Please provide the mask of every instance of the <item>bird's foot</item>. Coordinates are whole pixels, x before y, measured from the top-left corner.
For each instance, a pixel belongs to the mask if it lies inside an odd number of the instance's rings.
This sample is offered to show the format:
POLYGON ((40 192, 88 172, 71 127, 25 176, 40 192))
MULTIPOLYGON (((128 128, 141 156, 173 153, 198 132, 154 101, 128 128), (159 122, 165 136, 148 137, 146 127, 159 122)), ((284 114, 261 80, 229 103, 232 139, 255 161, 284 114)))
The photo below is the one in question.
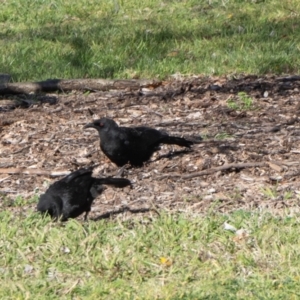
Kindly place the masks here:
POLYGON ((114 176, 117 177, 123 177, 124 173, 126 169, 130 168, 130 164, 126 164, 120 168, 115 174, 114 176))

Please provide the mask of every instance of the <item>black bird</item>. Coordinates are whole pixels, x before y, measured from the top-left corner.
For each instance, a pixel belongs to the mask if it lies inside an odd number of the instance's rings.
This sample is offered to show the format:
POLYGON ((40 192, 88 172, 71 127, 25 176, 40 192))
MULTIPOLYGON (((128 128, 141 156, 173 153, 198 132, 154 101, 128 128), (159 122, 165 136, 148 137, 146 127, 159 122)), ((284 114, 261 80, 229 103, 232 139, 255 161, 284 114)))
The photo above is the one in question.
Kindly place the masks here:
POLYGON ((93 166, 92 168, 80 169, 72 173, 58 181, 54 182, 43 195, 41 195, 37 206, 37 210, 42 213, 48 213, 53 218, 57 220, 60 219, 65 222, 69 218, 75 218, 84 212, 85 212, 85 220, 86 220, 92 204, 97 195, 102 192, 103 189, 102 184, 106 184, 121 188, 132 184, 128 179, 120 178, 96 178, 92 177, 93 166), (93 192, 96 190, 97 193, 93 192))
POLYGON ((84 126, 84 128, 94 128, 98 131, 100 138, 100 148, 108 158, 118 166, 122 166, 129 163, 134 166, 142 166, 145 161, 149 160, 153 153, 158 150, 160 144, 175 144, 184 147, 190 148, 193 142, 180 137, 171 136, 164 132, 148 127, 135 127, 131 128, 127 127, 119 127, 114 120, 107 118, 101 118, 90 123, 84 126))

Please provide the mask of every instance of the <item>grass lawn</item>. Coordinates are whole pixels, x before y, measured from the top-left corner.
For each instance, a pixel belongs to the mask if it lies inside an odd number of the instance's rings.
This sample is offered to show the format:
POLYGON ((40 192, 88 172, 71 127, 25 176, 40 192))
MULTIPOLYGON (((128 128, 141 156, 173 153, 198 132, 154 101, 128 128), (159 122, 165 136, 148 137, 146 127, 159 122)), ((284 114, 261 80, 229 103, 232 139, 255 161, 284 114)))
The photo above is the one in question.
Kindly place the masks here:
POLYGON ((1 286, 0 293, 1 299, 247 299, 299 299, 300 269, 300 238, 298 231, 299 218, 287 216, 275 217, 267 213, 253 213, 242 211, 237 211, 229 215, 219 215, 211 214, 204 216, 185 214, 175 215, 163 214, 159 217, 128 220, 121 220, 80 223, 75 220, 71 220, 63 225, 51 222, 48 218, 43 219, 33 212, 27 216, 15 216, 8 212, 1 212, 0 269, 1 286), (224 222, 244 230, 240 235, 224 228, 224 222))
POLYGON ((83 1, 59 0, 49 1, 37 0, 28 2, 24 0, 1 1, 0 20, 0 73, 10 73, 15 81, 45 80, 51 78, 165 78, 174 73, 216 75, 234 73, 252 73, 256 74, 275 73, 298 73, 300 64, 300 27, 299 20, 300 2, 296 0, 283 1, 277 0, 228 0, 144 1, 131 0, 125 1, 118 0, 100 1, 95 0, 83 1))
MULTIPOLYGON (((82 222, 71 220, 63 224, 56 223, 33 212, 18 214, 3 209, 0 213, 0 299, 217 299, 300 299, 300 250, 299 217, 283 210, 281 217, 262 211, 237 211, 232 213, 199 215, 190 212, 173 214, 162 211, 160 216, 146 216, 124 219, 120 216, 112 220, 82 222), (223 228, 225 222, 241 230, 236 232, 223 228)), ((165 78, 177 72, 187 75, 195 74, 218 75, 242 73, 263 74, 300 73, 300 25, 299 20, 300 0, 188 0, 184 1, 168 0, 163 1, 111 0, 106 1, 86 0, 54 0, 50 1, 0 0, 0 73, 10 73, 14 81, 45 80, 51 78, 165 78)), ((232 109, 248 110, 252 107, 251 99, 241 92, 238 102, 228 102, 232 109)), ((15 202, 15 206, 23 206, 25 200, 19 197, 15 202)))

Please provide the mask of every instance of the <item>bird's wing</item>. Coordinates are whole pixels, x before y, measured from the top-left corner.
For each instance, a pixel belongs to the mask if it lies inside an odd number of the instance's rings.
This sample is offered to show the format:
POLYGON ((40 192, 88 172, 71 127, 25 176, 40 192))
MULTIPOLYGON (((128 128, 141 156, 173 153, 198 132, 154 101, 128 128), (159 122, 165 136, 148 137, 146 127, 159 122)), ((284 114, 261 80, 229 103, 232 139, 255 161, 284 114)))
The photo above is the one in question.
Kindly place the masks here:
POLYGON ((79 177, 84 176, 82 175, 87 175, 91 176, 93 171, 93 168, 91 167, 89 168, 83 168, 71 173, 72 174, 70 174, 62 179, 65 183, 69 184, 70 183, 79 177))
POLYGON ((64 203, 71 203, 81 201, 85 201, 84 197, 85 198, 89 191, 94 179, 92 177, 92 169, 80 169, 76 171, 58 181, 54 182, 48 189, 45 193, 53 196, 52 197, 57 195, 61 198, 64 203), (77 200, 82 197, 82 200, 77 200))
POLYGON ((142 145, 146 147, 155 145, 159 143, 162 137, 162 133, 159 131, 155 129, 147 127, 137 127, 133 128, 125 128, 126 130, 126 136, 127 140, 130 144, 141 145, 142 145))

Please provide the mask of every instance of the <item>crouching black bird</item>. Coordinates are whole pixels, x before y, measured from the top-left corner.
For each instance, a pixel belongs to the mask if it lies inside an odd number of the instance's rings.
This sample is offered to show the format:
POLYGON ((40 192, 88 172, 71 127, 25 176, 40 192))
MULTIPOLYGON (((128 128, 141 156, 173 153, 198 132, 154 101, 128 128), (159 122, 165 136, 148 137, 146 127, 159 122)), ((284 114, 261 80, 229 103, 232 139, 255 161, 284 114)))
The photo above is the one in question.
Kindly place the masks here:
POLYGON ((85 212, 85 220, 86 220, 92 204, 97 195, 102 192, 103 189, 102 184, 112 185, 119 188, 131 185, 131 183, 128 179, 120 178, 96 178, 92 177, 93 168, 82 168, 72 173, 58 181, 54 182, 40 198, 37 206, 37 210, 42 213, 48 213, 53 218, 57 220, 60 219, 65 222, 69 218, 75 218, 84 212, 85 212))
POLYGON ((142 166, 145 161, 149 160, 153 153, 158 150, 160 144, 175 144, 184 147, 190 148, 193 142, 180 137, 171 136, 164 132, 148 127, 135 127, 131 128, 127 127, 119 127, 114 120, 107 118, 101 118, 90 123, 84 126, 84 128, 94 128, 98 131, 100 138, 100 148, 108 158, 118 166, 122 166, 128 163, 135 166, 142 166))

